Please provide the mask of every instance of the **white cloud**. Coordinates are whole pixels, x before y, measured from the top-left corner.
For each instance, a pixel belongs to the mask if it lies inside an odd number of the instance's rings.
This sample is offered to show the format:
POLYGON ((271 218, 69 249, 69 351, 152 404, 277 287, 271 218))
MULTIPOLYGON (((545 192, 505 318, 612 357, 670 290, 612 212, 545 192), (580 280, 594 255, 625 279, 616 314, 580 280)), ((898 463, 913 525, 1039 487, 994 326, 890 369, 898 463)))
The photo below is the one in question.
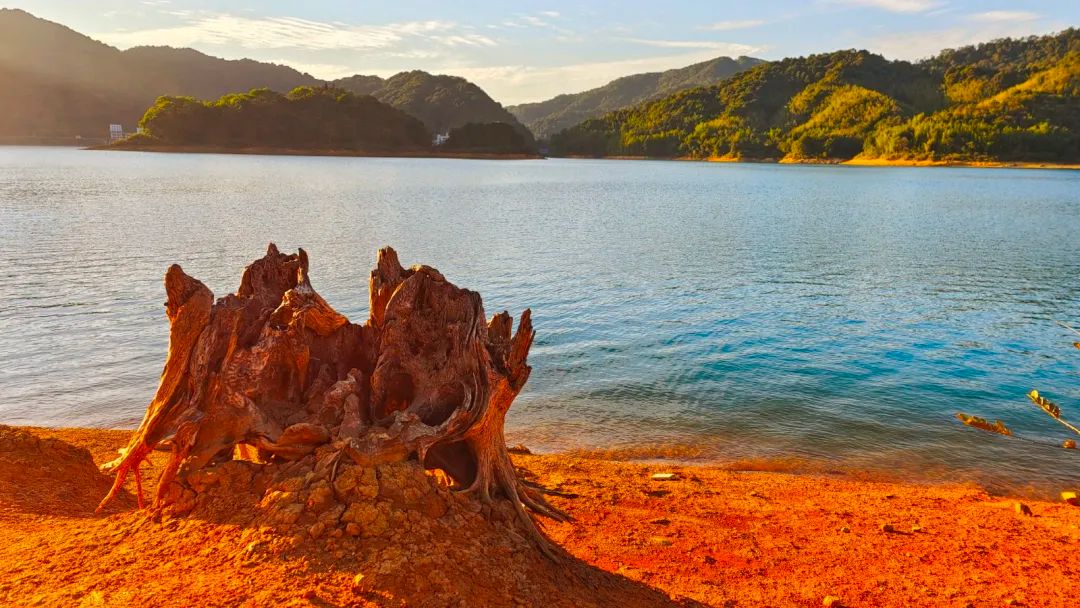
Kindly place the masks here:
POLYGON ((1031 21, 1040 19, 1042 15, 1027 11, 1012 11, 998 10, 969 15, 968 19, 979 22, 995 23, 1006 22, 1014 22, 1031 21))
POLYGON ((118 31, 95 34, 95 38, 122 48, 141 45, 195 46, 200 45, 231 45, 249 49, 351 50, 387 49, 416 38, 448 46, 493 46, 497 43, 491 38, 463 30, 454 23, 434 20, 394 23, 383 25, 350 25, 338 22, 321 22, 291 17, 252 18, 221 13, 203 13, 191 16, 181 25, 155 29, 131 31, 118 31))
POLYGON ((546 27, 550 24, 546 21, 534 15, 520 15, 520 20, 529 25, 536 27, 546 27))
POLYGON ((699 27, 696 29, 714 31, 727 31, 752 28, 757 27, 766 23, 764 20, 743 20, 739 21, 722 21, 699 27))
POLYGON ((933 56, 944 49, 966 46, 1005 37, 1021 37, 1049 32, 1054 28, 1050 26, 1041 31, 1030 22, 996 22, 974 27, 956 27, 944 29, 901 33, 888 35, 864 41, 859 45, 892 59, 917 60, 933 56))
POLYGON ((830 0, 834 3, 852 6, 876 8, 892 12, 903 13, 921 13, 940 6, 943 3, 936 0, 830 0))
POLYGON ((744 44, 713 41, 656 40, 649 39, 625 38, 626 41, 649 46, 664 48, 709 49, 731 55, 746 55, 761 52, 763 48, 744 44))
POLYGON ((537 14, 552 18, 556 18, 560 17, 560 13, 558 11, 554 11, 548 10, 550 11, 541 11, 537 14))

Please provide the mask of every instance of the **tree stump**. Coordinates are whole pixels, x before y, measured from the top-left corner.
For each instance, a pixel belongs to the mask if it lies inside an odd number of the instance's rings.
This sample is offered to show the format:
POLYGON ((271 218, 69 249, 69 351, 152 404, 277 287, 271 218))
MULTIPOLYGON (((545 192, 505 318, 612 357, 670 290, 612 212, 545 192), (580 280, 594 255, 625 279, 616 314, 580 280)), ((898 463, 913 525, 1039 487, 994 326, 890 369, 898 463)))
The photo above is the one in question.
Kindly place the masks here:
POLYGON ((102 507, 115 497, 129 473, 134 473, 142 508, 140 464, 154 448, 166 444, 171 454, 157 485, 154 507, 179 506, 201 482, 200 470, 240 457, 258 462, 281 463, 305 459, 328 471, 331 485, 341 465, 371 469, 410 460, 447 473, 457 489, 488 503, 495 497, 507 500, 541 549, 551 557, 553 549, 534 524, 531 512, 564 521, 568 516, 547 503, 540 491, 523 483, 510 461, 503 434, 504 416, 531 373, 526 359, 534 337, 529 310, 524 311, 514 332, 512 318, 505 311, 487 320, 480 295, 449 283, 436 269, 425 266, 402 267, 393 248, 382 248, 369 280, 370 314, 362 325, 354 324, 333 309, 311 286, 307 253, 283 254, 271 243, 265 256, 246 267, 237 292, 216 300, 208 288, 173 264, 164 275, 171 343, 159 385, 140 426, 118 460, 105 466, 117 474, 102 507))

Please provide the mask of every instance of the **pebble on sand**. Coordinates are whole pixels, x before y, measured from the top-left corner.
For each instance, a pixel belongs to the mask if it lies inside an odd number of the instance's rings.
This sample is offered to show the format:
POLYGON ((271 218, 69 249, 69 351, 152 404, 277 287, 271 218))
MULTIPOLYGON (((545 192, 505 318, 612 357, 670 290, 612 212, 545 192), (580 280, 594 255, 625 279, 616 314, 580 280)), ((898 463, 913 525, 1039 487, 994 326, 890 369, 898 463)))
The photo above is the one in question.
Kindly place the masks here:
POLYGON ((678 475, 675 473, 653 473, 650 478, 655 481, 670 481, 678 479, 678 475))

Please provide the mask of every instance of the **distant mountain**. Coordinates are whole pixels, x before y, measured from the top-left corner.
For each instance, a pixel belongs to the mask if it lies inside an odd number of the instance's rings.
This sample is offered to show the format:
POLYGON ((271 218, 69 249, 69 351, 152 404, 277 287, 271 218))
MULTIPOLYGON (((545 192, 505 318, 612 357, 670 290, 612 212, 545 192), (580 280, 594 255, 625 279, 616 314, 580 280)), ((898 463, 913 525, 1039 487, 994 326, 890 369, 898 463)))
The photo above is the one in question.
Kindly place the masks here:
POLYGON ((603 86, 575 94, 564 94, 545 101, 511 106, 506 108, 521 120, 538 137, 543 138, 589 118, 598 117, 606 113, 658 98, 688 88, 710 85, 764 62, 762 60, 743 56, 736 59, 721 57, 684 67, 660 72, 636 74, 616 79, 603 86))
POLYGON ((130 131, 159 96, 188 96, 210 101, 227 94, 265 87, 285 94, 296 87, 333 85, 358 94, 371 95, 421 120, 429 130, 442 132, 471 123, 506 122, 518 130, 531 144, 533 137, 518 120, 473 83, 459 77, 430 75, 424 72, 405 72, 388 79, 359 75, 328 83, 286 66, 249 60, 227 60, 209 56, 195 50, 164 47, 136 47, 123 52, 72 30, 17 9, 0 9, 0 136, 72 137, 78 135, 103 138, 110 123, 119 123, 130 131))
POLYGON ((369 94, 420 119, 432 132, 443 133, 470 123, 490 123, 503 122, 511 125, 531 143, 534 137, 517 118, 489 96, 478 86, 461 77, 442 75, 434 75, 417 70, 397 74, 384 80, 374 76, 357 75, 333 81, 332 85, 360 94, 369 94))
POLYGON ((79 135, 98 137, 106 135, 109 123, 120 123, 132 131, 144 111, 161 95, 184 95, 213 99, 229 92, 264 87, 287 91, 297 86, 321 84, 318 79, 288 67, 249 60, 225 60, 209 56, 194 50, 163 47, 139 47, 121 51, 65 27, 16 9, 0 9, 0 135, 70 136, 79 135))
POLYGON ((552 154, 714 158, 764 158, 794 160, 841 160, 856 157, 901 160, 927 160, 1080 162, 1080 30, 1070 29, 1055 35, 1001 40, 941 53, 937 57, 914 64, 889 60, 866 51, 841 51, 763 64, 711 87, 695 88, 586 121, 552 137, 552 154))

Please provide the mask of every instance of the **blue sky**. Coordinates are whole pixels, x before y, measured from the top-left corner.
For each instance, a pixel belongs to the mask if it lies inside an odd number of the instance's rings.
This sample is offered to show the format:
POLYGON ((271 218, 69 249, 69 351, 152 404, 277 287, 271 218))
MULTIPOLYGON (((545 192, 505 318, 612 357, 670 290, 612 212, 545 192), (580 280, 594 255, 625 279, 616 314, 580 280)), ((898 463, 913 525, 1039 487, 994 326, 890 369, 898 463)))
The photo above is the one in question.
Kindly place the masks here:
POLYGON ((770 60, 846 48, 866 48, 892 58, 917 59, 934 54, 937 50, 1001 37, 1045 33, 1080 24, 1080 2, 1052 1, 1043 2, 940 0, 841 0, 705 2, 650 1, 438 2, 431 0, 304 2, 229 0, 99 0, 93 1, 35 0, 0 4, 26 10, 121 48, 142 45, 188 46, 223 58, 249 58, 287 64, 325 79, 360 73, 386 76, 409 68, 460 75, 476 82, 503 104, 542 100, 561 93, 582 91, 623 75, 678 67, 720 55, 749 55, 770 60))

